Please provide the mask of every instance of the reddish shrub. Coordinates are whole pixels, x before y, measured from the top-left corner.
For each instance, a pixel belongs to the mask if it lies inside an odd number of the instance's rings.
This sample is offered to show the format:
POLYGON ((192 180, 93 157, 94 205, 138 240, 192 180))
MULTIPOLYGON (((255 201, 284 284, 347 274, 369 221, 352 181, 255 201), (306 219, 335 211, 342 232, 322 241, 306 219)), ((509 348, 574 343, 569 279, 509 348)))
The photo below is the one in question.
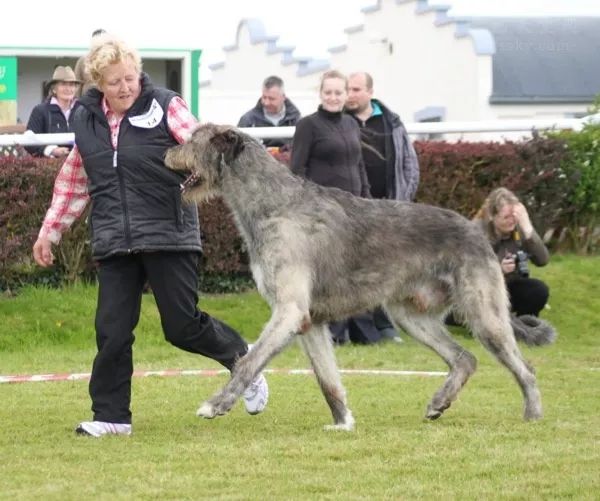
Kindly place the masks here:
MULTIPOLYGON (((562 226, 570 209, 567 195, 578 182, 563 171, 568 152, 561 138, 543 138, 535 136, 532 140, 518 143, 415 142, 421 166, 421 179, 416 201, 453 209, 469 218, 475 213, 489 192, 496 187, 505 186, 514 191, 523 199, 530 210, 536 228, 542 233, 548 228, 562 226)), ((0 159, 0 290, 25 282, 58 283, 63 280, 90 275, 94 268, 87 245, 88 233, 83 217, 63 239, 58 257, 58 266, 49 272, 41 270, 32 264, 31 249, 51 198, 53 183, 60 161, 25 157, 0 159)), ((212 283, 218 289, 229 288, 230 282, 220 279, 211 281, 210 276, 230 277, 247 274, 248 266, 242 242, 227 208, 219 198, 201 204, 199 209, 204 252, 202 274, 204 283, 212 283)), ((273 154, 283 165, 289 165, 290 151, 280 151, 273 154)))

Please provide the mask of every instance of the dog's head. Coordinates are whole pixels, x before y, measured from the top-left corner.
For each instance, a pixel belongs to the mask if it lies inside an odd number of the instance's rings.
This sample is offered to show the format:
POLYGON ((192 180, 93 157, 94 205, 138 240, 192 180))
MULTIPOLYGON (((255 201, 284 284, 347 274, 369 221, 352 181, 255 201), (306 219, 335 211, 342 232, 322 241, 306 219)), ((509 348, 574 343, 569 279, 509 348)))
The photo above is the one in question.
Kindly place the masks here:
POLYGON ((185 198, 200 201, 218 193, 219 192, 224 171, 241 153, 245 147, 244 138, 235 128, 228 126, 221 126, 213 124, 205 124, 198 127, 194 132, 187 143, 170 148, 167 152, 165 159, 165 165, 173 170, 190 173, 182 184, 182 192, 185 198))

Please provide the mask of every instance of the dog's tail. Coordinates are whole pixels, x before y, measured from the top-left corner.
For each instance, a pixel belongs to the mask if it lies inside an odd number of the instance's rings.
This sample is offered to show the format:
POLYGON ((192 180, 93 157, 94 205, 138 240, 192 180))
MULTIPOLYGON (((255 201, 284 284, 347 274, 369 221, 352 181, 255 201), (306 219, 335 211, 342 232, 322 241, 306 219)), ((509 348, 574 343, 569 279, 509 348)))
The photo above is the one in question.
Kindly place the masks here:
POLYGON ((555 328, 548 322, 531 315, 520 315, 522 316, 511 315, 511 324, 515 337, 518 341, 522 341, 529 346, 539 346, 551 344, 556 340, 558 334, 555 328))

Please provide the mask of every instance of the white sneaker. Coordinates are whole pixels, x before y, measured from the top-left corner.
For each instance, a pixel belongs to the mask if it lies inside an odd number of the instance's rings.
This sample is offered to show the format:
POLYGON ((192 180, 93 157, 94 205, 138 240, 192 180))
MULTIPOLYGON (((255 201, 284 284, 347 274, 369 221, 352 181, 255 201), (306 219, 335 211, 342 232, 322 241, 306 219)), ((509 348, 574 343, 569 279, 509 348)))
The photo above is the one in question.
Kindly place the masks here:
POLYGON ((125 435, 129 436, 132 432, 132 428, 131 424, 113 423, 98 421, 94 421, 90 422, 80 422, 75 431, 78 435, 86 435, 98 438, 104 435, 125 435))
POLYGON ((252 415, 258 414, 264 411, 268 402, 269 392, 267 381, 262 373, 246 388, 243 394, 245 407, 247 412, 252 415))

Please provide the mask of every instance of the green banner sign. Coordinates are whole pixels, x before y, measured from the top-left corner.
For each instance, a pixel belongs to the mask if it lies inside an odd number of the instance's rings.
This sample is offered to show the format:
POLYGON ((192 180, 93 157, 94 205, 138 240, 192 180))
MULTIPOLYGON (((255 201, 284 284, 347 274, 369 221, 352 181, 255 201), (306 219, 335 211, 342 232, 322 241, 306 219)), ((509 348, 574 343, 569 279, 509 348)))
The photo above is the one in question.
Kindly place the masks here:
POLYGON ((17 57, 0 57, 0 101, 13 100, 17 99, 17 57))

